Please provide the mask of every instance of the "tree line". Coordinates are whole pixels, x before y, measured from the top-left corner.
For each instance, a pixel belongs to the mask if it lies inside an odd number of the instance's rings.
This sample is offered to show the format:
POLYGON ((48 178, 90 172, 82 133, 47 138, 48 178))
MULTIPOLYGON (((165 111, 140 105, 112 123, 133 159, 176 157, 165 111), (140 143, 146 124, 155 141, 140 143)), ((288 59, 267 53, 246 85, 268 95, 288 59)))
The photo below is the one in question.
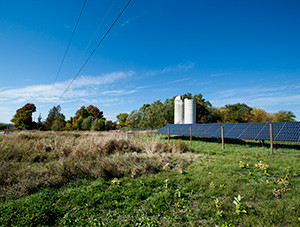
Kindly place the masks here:
POLYGON ((105 119, 103 115, 103 111, 100 111, 96 106, 90 105, 87 107, 83 106, 78 110, 76 111, 75 115, 68 120, 66 120, 64 115, 61 111, 60 105, 52 107, 49 111, 47 118, 43 122, 41 115, 41 113, 37 119, 37 122, 33 121, 32 116, 33 113, 36 112, 36 107, 33 103, 28 103, 21 108, 17 110, 11 121, 16 129, 23 130, 30 130, 34 129, 45 130, 61 131, 66 130, 90 130, 97 131, 112 130, 117 128, 117 123, 105 119))
MULTIPOLYGON (((275 113, 269 113, 260 108, 254 108, 249 106, 244 103, 228 104, 221 107, 213 107, 209 101, 204 99, 201 93, 193 95, 191 93, 183 94, 184 98, 194 99, 196 102, 196 123, 236 123, 259 122, 288 122, 295 121, 296 117, 293 112, 281 110, 275 113)), ((154 102, 151 104, 145 104, 138 110, 133 110, 130 114, 126 113, 121 113, 116 116, 119 128, 131 128, 154 129, 160 128, 168 124, 174 124, 174 102, 176 95, 173 98, 167 99, 163 102, 159 100, 154 102)))
MULTIPOLYGON (((167 99, 163 102, 159 100, 149 104, 145 104, 137 110, 133 110, 130 114, 126 113, 121 113, 116 116, 117 122, 104 119, 103 111, 99 110, 96 106, 90 105, 86 107, 84 106, 77 110, 74 116, 67 120, 61 110, 60 106, 53 106, 49 111, 47 118, 43 121, 40 113, 35 123, 32 118, 32 114, 36 111, 36 107, 33 103, 28 103, 21 108, 17 110, 11 121, 14 123, 14 127, 20 130, 29 130, 33 129, 58 131, 67 130, 86 130, 101 131, 125 128, 156 129, 160 128, 168 124, 174 124, 174 102, 176 95, 173 98, 167 99)), ((295 121, 296 117, 293 112, 281 110, 275 113, 269 113, 262 109, 248 106, 244 103, 228 104, 219 108, 213 106, 209 101, 204 99, 201 93, 193 95, 190 92, 183 95, 184 98, 194 99, 196 102, 196 123, 235 123, 258 122, 288 122, 295 121)))

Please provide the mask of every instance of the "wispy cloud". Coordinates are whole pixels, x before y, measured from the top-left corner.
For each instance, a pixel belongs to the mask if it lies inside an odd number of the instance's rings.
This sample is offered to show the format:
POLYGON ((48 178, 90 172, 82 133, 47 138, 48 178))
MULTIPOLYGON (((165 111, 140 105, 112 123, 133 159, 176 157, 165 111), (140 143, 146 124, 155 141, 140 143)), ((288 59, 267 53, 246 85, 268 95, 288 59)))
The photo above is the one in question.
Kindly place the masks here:
POLYGON ((194 62, 190 62, 183 64, 179 64, 175 66, 169 66, 159 70, 150 71, 145 74, 148 76, 152 76, 154 75, 167 73, 172 72, 186 72, 194 67, 195 67, 196 63, 194 62))
POLYGON ((159 88, 152 90, 155 92, 171 92, 180 91, 180 89, 178 88, 174 88, 168 87, 166 88, 159 88))
MULTIPOLYGON (((295 84, 289 86, 283 85, 285 86, 261 87, 260 86, 249 88, 240 88, 220 91, 211 102, 217 106, 222 106, 226 104, 231 104, 240 102, 241 103, 245 103, 250 106, 255 107, 274 109, 278 110, 288 108, 295 107, 300 105, 300 95, 299 84, 295 84)), ((291 109, 287 110, 296 111, 291 109)))
MULTIPOLYGON (((62 94, 71 81, 72 80, 68 80, 63 82, 57 83, 53 86, 52 84, 42 85, 34 85, 18 88, 2 89, 0 92, 0 100, 4 101, 21 102, 29 101, 32 102, 54 103, 62 94)), ((121 80, 132 76, 135 72, 132 71, 128 72, 117 72, 106 74, 99 76, 83 76, 79 77, 71 87, 65 94, 62 102, 67 102, 88 96, 98 94, 97 90, 100 86, 114 83, 121 80), (92 90, 91 87, 96 87, 92 90)))
POLYGON ((215 74, 210 74, 211 77, 215 77, 224 76, 231 75, 231 73, 213 73, 215 74))
POLYGON ((182 78, 184 79, 180 79, 169 82, 169 84, 181 82, 186 81, 192 79, 190 78, 182 78))
POLYGON ((102 92, 101 93, 101 94, 106 95, 112 95, 110 96, 118 95, 122 95, 131 94, 137 92, 137 90, 135 89, 133 90, 128 90, 130 91, 124 90, 110 90, 102 92))
POLYGON ((153 87, 154 86, 146 85, 144 86, 139 86, 135 88, 137 89, 141 89, 153 87))

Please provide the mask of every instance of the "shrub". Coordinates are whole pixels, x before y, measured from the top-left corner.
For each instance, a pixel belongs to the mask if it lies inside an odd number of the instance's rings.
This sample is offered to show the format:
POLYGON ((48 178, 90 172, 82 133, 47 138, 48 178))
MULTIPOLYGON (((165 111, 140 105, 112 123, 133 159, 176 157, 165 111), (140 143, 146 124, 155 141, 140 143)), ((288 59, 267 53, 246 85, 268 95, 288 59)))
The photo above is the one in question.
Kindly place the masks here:
POLYGON ((145 174, 154 174, 163 171, 168 171, 174 168, 180 168, 191 161, 190 156, 175 156, 171 153, 183 153, 187 151, 187 146, 179 143, 169 145, 164 143, 155 141, 131 140, 118 139, 117 133, 112 134, 107 132, 102 134, 91 132, 35 132, 19 132, 0 137, 0 200, 8 200, 32 193, 42 188, 53 187, 59 187, 67 183, 81 179, 95 179, 99 177, 111 178, 124 176, 135 177, 145 174))
POLYGON ((105 120, 103 119, 97 119, 95 120, 94 121, 92 125, 91 128, 92 131, 104 131, 105 129, 105 120))

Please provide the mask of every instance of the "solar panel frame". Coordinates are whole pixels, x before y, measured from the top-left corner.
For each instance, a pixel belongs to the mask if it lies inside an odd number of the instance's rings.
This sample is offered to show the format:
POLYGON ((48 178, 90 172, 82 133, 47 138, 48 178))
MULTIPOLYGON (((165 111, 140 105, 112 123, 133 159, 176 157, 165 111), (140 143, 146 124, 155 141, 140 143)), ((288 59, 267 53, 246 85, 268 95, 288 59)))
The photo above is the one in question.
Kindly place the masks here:
POLYGON ((171 124, 167 125, 156 132, 156 134, 168 134, 168 126, 170 129, 170 135, 179 135, 190 136, 190 127, 192 127, 192 136, 207 137, 221 137, 221 127, 224 126, 224 137, 227 138, 243 139, 266 140, 270 140, 270 124, 272 124, 273 132, 273 141, 300 141, 300 122, 268 122, 264 123, 220 123, 198 124, 171 124))

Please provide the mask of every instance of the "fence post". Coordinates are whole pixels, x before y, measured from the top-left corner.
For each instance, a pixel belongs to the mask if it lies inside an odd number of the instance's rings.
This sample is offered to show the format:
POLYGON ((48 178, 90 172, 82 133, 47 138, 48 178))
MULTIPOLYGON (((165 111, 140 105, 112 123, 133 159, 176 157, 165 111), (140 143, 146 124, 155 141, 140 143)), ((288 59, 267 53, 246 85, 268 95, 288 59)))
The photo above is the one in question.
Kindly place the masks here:
POLYGON ((272 123, 270 123, 270 145, 271 153, 273 156, 273 132, 272 123))
POLYGON ((221 129, 222 145, 222 149, 226 148, 225 147, 224 134, 224 126, 222 126, 221 129))
POLYGON ((190 146, 192 146, 192 127, 190 125, 190 146))
POLYGON ((168 143, 170 143, 170 127, 168 127, 168 143))

